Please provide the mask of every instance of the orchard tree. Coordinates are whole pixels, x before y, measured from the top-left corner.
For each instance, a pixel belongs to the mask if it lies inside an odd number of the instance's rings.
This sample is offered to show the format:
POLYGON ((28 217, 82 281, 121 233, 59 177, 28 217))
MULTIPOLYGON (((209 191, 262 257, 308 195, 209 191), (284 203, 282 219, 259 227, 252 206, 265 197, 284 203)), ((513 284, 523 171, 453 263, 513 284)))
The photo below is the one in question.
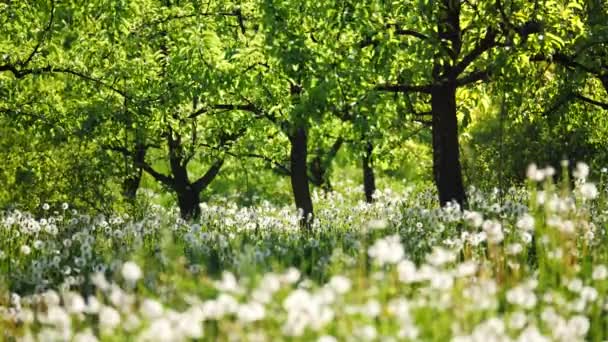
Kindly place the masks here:
POLYGON ((415 94, 417 111, 429 114, 432 130, 433 164, 433 177, 438 190, 440 203, 444 205, 452 200, 466 206, 466 195, 463 182, 460 158, 458 111, 458 89, 476 86, 480 83, 489 82, 512 70, 513 61, 525 56, 529 59, 537 51, 553 51, 580 33, 579 1, 507 1, 501 0, 484 2, 448 0, 415 2, 409 1, 389 4, 377 3, 357 6, 356 13, 364 28, 362 40, 359 47, 371 50, 377 61, 377 90, 410 94, 415 94), (544 40, 550 44, 540 44, 544 40))

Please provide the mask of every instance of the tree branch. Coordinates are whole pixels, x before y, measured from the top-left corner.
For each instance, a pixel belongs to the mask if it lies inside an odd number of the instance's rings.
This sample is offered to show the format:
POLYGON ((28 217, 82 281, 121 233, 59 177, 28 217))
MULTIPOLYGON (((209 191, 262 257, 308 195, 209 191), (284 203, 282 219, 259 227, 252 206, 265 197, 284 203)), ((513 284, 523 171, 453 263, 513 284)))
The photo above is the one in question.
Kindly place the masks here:
POLYGON ((224 159, 220 159, 213 163, 212 165, 202 177, 197 180, 191 185, 195 192, 200 192, 206 188, 213 180, 218 174, 224 162, 224 159))
POLYGON ((484 38, 480 40, 478 44, 459 62, 452 68, 452 72, 454 77, 458 77, 468 66, 478 58, 485 52, 495 47, 497 42, 496 39, 498 32, 492 28, 488 27, 484 38))
POLYGON ((190 114, 187 118, 195 118, 212 110, 238 110, 249 111, 258 114, 261 112, 256 107, 251 104, 216 104, 210 106, 212 107, 207 107, 199 109, 190 114))
POLYGON ((34 48, 28 57, 24 62, 23 62, 18 63, 22 66, 27 66, 31 61, 38 51, 45 39, 48 32, 50 32, 54 18, 55 10, 55 0, 51 0, 51 8, 49 21, 43 32, 42 32, 39 40, 34 48))
POLYGON ((79 71, 66 68, 56 68, 49 65, 40 68, 24 69, 17 68, 12 64, 8 64, 4 65, 0 65, 0 72, 9 71, 13 74, 15 78, 20 79, 25 77, 29 75, 36 75, 46 73, 60 73, 72 75, 97 84, 105 88, 109 89, 125 98, 129 99, 130 97, 126 91, 119 89, 114 86, 94 77, 90 76, 79 71))
POLYGON ((469 74, 457 79, 456 82, 457 86, 462 86, 481 81, 485 81, 483 82, 489 81, 490 77, 490 72, 487 70, 477 70, 470 73, 469 74))
MULTIPOLYGON (((154 169, 151 165, 144 161, 140 161, 134 160, 135 167, 140 167, 149 174, 156 180, 164 184, 169 187, 174 187, 174 180, 172 177, 162 174, 154 169)), ((105 149, 120 153, 126 156, 131 157, 133 154, 133 152, 126 148, 121 146, 103 145, 102 147, 105 149)), ((144 147, 149 147, 149 144, 144 147)))
MULTIPOLYGON (((384 29, 394 28, 394 34, 404 36, 409 36, 417 38, 421 40, 428 40, 429 38, 428 36, 420 32, 413 30, 409 29, 405 29, 401 27, 397 24, 387 24, 384 29)), ((380 32, 376 32, 373 34, 371 34, 360 41, 358 45, 360 48, 364 48, 368 46, 375 46, 380 42, 373 37, 380 32)))
POLYGON ((413 92, 418 92, 430 94, 432 89, 432 85, 419 85, 397 84, 380 84, 375 86, 375 90, 381 91, 406 93, 413 92))
POLYGON ((608 110, 608 103, 601 102, 587 97, 581 94, 575 94, 575 98, 587 103, 597 106, 605 110, 608 110))

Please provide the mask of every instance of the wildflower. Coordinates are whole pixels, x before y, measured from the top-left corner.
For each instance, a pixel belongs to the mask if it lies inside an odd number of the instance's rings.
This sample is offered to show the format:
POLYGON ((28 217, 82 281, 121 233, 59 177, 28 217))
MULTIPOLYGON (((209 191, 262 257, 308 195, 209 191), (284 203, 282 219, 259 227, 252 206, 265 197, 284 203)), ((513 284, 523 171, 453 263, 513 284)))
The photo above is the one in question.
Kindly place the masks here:
POLYGON ((508 320, 509 326, 513 329, 518 330, 523 328, 526 325, 527 321, 527 317, 523 312, 519 311, 516 312, 514 312, 509 318, 509 322, 508 320))
POLYGON ((598 265, 594 267, 592 274, 592 279, 595 280, 605 280, 608 276, 608 268, 604 265, 598 265))
POLYGON ((412 261, 405 259, 397 263, 397 270, 400 281, 406 283, 414 282, 417 279, 416 266, 412 261))
POLYGON ((467 277, 472 276, 477 272, 478 268, 478 266, 476 262, 472 261, 468 261, 461 263, 459 263, 456 269, 455 275, 459 277, 467 277))
POLYGON ((536 182, 540 182, 545 178, 545 174, 542 170, 538 169, 537 165, 535 163, 531 163, 528 167, 527 172, 527 177, 528 179, 536 182))
POLYGON ((174 331, 169 320, 165 317, 161 317, 153 321, 142 333, 139 340, 144 341, 169 341, 176 340, 178 336, 175 336, 174 331))
POLYGON ((84 312, 86 308, 86 305, 84 300, 80 294, 73 292, 71 292, 64 295, 64 304, 68 312, 71 313, 75 314, 84 312))
POLYGON ((504 238, 504 234, 503 233, 501 224, 499 222, 491 220, 487 220, 483 223, 482 228, 486 234, 489 242, 497 244, 501 242, 504 238))
POLYGON ((242 290, 239 285, 237 280, 233 273, 226 271, 222 272, 222 277, 221 281, 215 283, 216 288, 223 291, 227 292, 238 293, 242 292, 242 290))
POLYGON ((131 261, 128 261, 123 264, 121 271, 121 273, 124 279, 128 282, 132 284, 134 283, 142 277, 142 271, 139 266, 135 263, 131 261))
POLYGON ((522 285, 509 289, 506 294, 506 298, 509 303, 520 306, 524 308, 529 309, 533 308, 536 304, 537 300, 536 296, 532 290, 522 285))
POLYGON ((444 248, 438 247, 434 247, 432 252, 427 258, 429 263, 434 266, 440 266, 445 264, 456 260, 456 254, 444 248))
POLYGON ((465 220, 469 222, 472 226, 477 228, 481 226, 483 222, 483 217, 481 213, 475 211, 471 211, 465 210, 463 216, 465 220))
POLYGON ((249 323, 257 321, 264 319, 266 314, 264 306, 262 304, 255 302, 251 302, 251 303, 240 305, 237 311, 237 316, 238 320, 244 323, 249 323))
POLYGON ((573 317, 568 321, 568 326, 573 333, 578 337, 584 337, 587 333, 590 327, 590 323, 588 318, 584 316, 580 315, 577 315, 573 317))
POLYGON ((552 340, 548 338, 544 336, 543 336, 536 326, 532 325, 530 325, 524 329, 517 340, 517 342, 549 342, 552 340))
POLYGON ((361 340, 367 341, 371 341, 376 339, 378 334, 375 327, 371 325, 365 325, 357 330, 356 333, 361 340))
POLYGON ((338 294, 343 294, 349 291, 351 287, 351 282, 348 278, 343 276, 337 275, 338 276, 334 276, 330 279, 329 286, 338 294))
POLYGON ((102 329, 107 330, 111 330, 120 324, 121 320, 120 314, 113 308, 108 306, 103 306, 99 312, 99 323, 102 329))
POLYGON ((41 250, 43 248, 44 244, 44 242, 40 240, 35 240, 33 244, 34 249, 39 250, 41 250))
POLYGON ((299 280, 301 275, 298 269, 294 268, 295 267, 291 267, 286 270, 282 277, 282 280, 289 284, 293 284, 299 280))
POLYGON ((370 230, 380 230, 384 229, 388 227, 388 221, 384 219, 376 219, 368 221, 367 226, 370 230))
POLYGON ((582 185, 581 184, 580 191, 581 194, 584 199, 594 199, 598 196, 598 191, 594 183, 586 183, 582 185))
POLYGON ((516 255, 522 252, 523 251, 523 247, 521 244, 517 243, 513 243, 506 246, 506 253, 509 255, 516 255))
POLYGON ((48 203, 44 203, 42 206, 42 208, 44 211, 48 211, 50 208, 49 204, 48 203))
POLYGON ((531 215, 527 214, 525 214, 521 217, 520 217, 515 226, 521 230, 528 232, 534 230, 534 223, 535 223, 534 219, 531 215))
POLYGON ((20 248, 20 252, 25 255, 29 255, 31 252, 31 248, 27 245, 22 245, 20 248))
POLYGON ((377 240, 368 250, 368 255, 377 263, 381 265, 390 264, 395 264, 399 262, 404 256, 404 252, 403 248, 401 244, 399 235, 393 235, 377 240))
POLYGON ((589 167, 586 163, 582 162, 578 162, 576 165, 576 168, 573 174, 574 177, 580 180, 584 180, 588 177, 589 173, 589 167))
POLYGON ((141 314, 145 317, 151 319, 158 318, 163 315, 164 310, 162 304, 157 301, 153 299, 146 299, 141 303, 140 310, 141 314))

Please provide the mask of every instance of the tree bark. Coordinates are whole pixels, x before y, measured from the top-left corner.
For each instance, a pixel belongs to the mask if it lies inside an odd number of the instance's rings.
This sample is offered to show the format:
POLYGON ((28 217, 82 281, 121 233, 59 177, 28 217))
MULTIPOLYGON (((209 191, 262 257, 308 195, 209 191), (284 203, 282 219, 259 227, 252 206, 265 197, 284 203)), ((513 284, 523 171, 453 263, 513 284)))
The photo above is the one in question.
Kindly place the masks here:
POLYGON ((177 199, 178 205, 180 209, 180 215, 183 219, 188 220, 195 219, 199 217, 201 212, 200 207, 200 193, 194 190, 191 186, 187 185, 187 186, 179 191, 176 190, 177 195, 177 199))
POLYGON ((431 91, 432 127, 433 159, 433 166, 434 178, 439 194, 440 204, 443 206, 451 201, 455 201, 462 207, 466 206, 466 196, 463 183, 459 151, 458 126, 456 100, 456 85, 455 81, 448 81, 435 85, 431 91))
POLYGON ((373 162, 372 158, 373 146, 371 142, 367 141, 365 145, 365 148, 362 159, 363 179, 365 197, 368 204, 374 202, 373 194, 374 194, 376 190, 374 170, 373 169, 373 162))
POLYGON ((332 192, 332 187, 330 179, 330 171, 331 165, 337 154, 344 142, 343 137, 338 137, 330 148, 326 151, 319 149, 314 157, 309 164, 310 182, 314 185, 322 189, 327 192, 332 192))
POLYGON ((307 171, 307 133, 305 127, 297 127, 290 137, 291 144, 290 159, 291 173, 290 173, 292 189, 296 206, 303 216, 300 219, 300 226, 309 227, 313 214, 313 206, 309 186, 307 171))
POLYGON ((141 144, 137 144, 135 152, 132 154, 134 171, 132 174, 126 176, 125 180, 123 182, 123 195, 127 200, 131 202, 135 200, 137 191, 140 185, 141 180, 143 172, 141 165, 145 162, 146 147, 141 144))

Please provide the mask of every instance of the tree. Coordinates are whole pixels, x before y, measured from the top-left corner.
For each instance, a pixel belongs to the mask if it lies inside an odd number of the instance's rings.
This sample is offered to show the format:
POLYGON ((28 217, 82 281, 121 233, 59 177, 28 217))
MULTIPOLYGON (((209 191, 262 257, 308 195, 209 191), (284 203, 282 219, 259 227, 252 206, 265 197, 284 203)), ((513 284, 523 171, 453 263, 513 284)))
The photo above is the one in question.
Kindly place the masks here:
POLYGON ((466 197, 462 177, 458 131, 458 89, 474 86, 480 82, 488 82, 506 72, 507 60, 522 53, 530 54, 538 45, 537 41, 545 36, 553 38, 555 47, 563 42, 563 37, 576 30, 568 26, 564 27, 563 20, 576 20, 576 7, 564 1, 551 5, 539 2, 511 1, 506 7, 501 0, 483 3, 443 0, 429 3, 421 2, 419 9, 409 2, 397 7, 387 6, 384 17, 377 19, 370 34, 362 40, 362 46, 369 47, 379 50, 378 58, 386 60, 388 55, 397 55, 388 66, 380 70, 387 81, 379 84, 376 89, 383 91, 418 94, 418 107, 425 108, 431 118, 433 155, 433 177, 438 190, 440 203, 444 205, 452 200, 466 206, 466 197), (420 19, 413 18, 411 13, 417 11, 421 14, 420 19), (404 23, 411 23, 413 27, 404 27, 404 23))

